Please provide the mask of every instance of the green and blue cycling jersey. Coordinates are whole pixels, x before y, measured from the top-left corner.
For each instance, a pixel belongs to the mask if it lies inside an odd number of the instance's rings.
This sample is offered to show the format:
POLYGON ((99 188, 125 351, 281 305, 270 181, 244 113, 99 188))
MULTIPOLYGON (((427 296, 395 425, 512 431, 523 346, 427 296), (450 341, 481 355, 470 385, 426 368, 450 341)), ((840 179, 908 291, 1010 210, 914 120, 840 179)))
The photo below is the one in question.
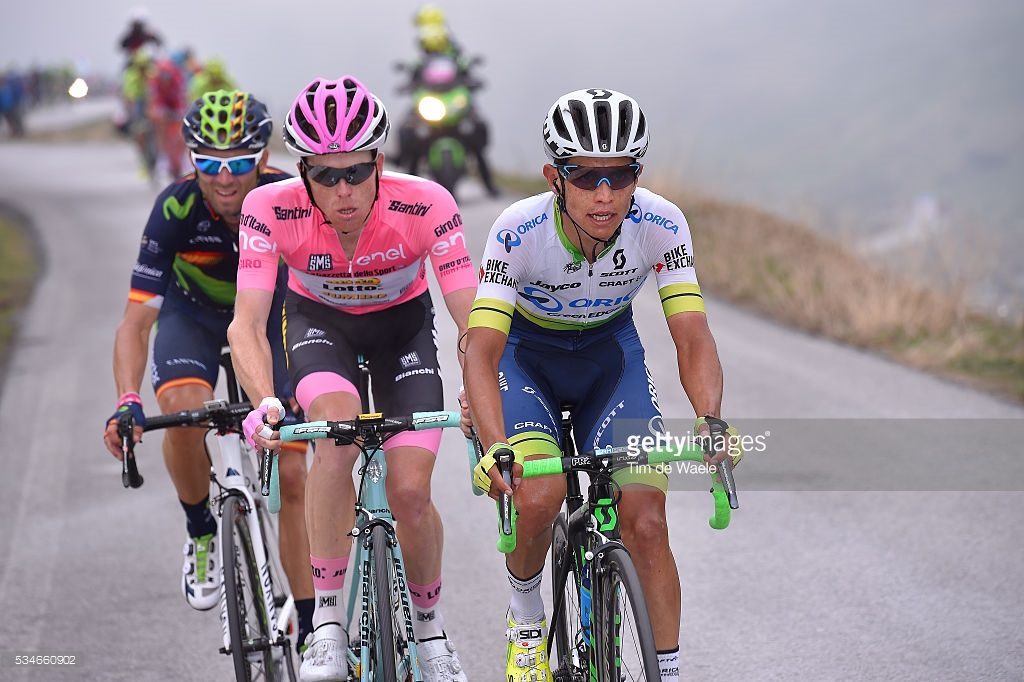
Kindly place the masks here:
MULTIPOLYGON (((157 198, 141 239, 138 257, 132 271, 129 301, 159 310, 153 347, 152 384, 158 396, 166 389, 188 384, 203 384, 214 390, 218 376, 221 348, 227 344, 226 332, 233 315, 239 259, 238 232, 221 219, 204 200, 195 176, 189 175, 171 184, 157 198)), ((277 395, 283 399, 291 395, 286 375, 281 313, 287 273, 282 265, 278 270, 277 286, 267 330, 274 359, 274 376, 277 395)), ((260 186, 292 177, 276 169, 269 169, 258 178, 260 186)))
MULTIPOLYGON (((579 450, 626 445, 629 436, 660 421, 658 398, 632 317, 632 301, 650 274, 654 275, 665 316, 705 312, 695 269, 692 243, 687 221, 677 206, 657 194, 638 187, 631 212, 623 222, 619 236, 590 264, 566 234, 563 218, 550 192, 518 201, 501 214, 488 235, 479 275, 478 289, 468 326, 492 328, 509 336, 499 367, 505 429, 511 445, 528 453, 556 456, 561 452, 560 406, 570 405, 579 450)), ((664 475, 620 472, 619 483, 636 482, 666 489, 664 475)))

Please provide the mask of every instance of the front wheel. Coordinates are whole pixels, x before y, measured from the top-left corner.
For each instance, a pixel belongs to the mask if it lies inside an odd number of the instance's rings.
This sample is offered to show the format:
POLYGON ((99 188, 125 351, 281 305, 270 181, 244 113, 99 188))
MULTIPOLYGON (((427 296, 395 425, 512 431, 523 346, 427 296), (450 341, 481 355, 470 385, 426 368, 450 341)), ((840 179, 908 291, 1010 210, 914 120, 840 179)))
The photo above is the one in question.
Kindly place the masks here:
POLYGON ((388 534, 384 527, 379 525, 372 528, 370 539, 370 549, 374 569, 373 588, 375 593, 373 597, 375 622, 371 628, 371 641, 372 660, 375 666, 380 666, 374 679, 380 679, 384 682, 397 682, 397 662, 398 658, 395 635, 395 584, 392 580, 392 568, 393 564, 388 534))
POLYGON ((611 547, 593 560, 598 571, 593 620, 595 647, 595 659, 599 680, 644 680, 656 682, 661 680, 655 642, 646 604, 638 575, 628 552, 623 547, 611 547))
POLYGON ((232 656, 236 680, 243 682, 284 679, 273 657, 269 621, 265 606, 257 561, 243 508, 244 498, 233 495, 224 503, 221 526, 225 598, 232 656))
POLYGON ((576 558, 579 548, 570 547, 565 513, 561 513, 555 520, 551 548, 553 611, 551 624, 554 635, 554 647, 549 649, 549 661, 554 679, 560 681, 575 682, 585 680, 587 667, 587 642, 582 624, 581 597, 581 587, 578 562, 576 558))

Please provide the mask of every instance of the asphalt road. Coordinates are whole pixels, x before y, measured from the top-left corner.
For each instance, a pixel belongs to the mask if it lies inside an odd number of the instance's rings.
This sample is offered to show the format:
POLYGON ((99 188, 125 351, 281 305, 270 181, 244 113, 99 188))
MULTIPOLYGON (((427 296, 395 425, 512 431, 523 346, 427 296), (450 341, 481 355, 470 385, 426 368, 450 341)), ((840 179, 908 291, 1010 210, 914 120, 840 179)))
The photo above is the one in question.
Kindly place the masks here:
MULTIPOLYGON (((227 680, 231 662, 217 652, 221 632, 216 612, 194 613, 179 594, 183 518, 162 464, 158 437, 148 437, 138 456, 147 483, 141 490, 123 490, 118 465, 100 445, 101 426, 115 399, 110 363, 113 332, 123 310, 131 265, 155 191, 139 179, 132 150, 124 144, 45 146, 22 143, 0 145, 0 200, 31 216, 46 254, 46 269, 24 319, 0 400, 0 503, 0 679, 227 680), (74 669, 13 667, 13 653, 77 654, 74 669)), ((920 490, 912 476, 881 484, 805 471, 783 447, 751 454, 737 472, 742 504, 727 532, 712 531, 705 522, 711 502, 701 483, 669 494, 672 542, 683 580, 682 673, 688 680, 889 679, 1022 679, 1024 652, 1021 636, 1024 503, 1019 442, 976 449, 953 446, 928 448, 923 467, 939 473, 962 465, 966 457, 995 457, 1010 473, 958 486, 955 481, 920 490)), ((890 452, 882 433, 913 418, 930 418, 923 428, 985 424, 988 431, 1018 433, 1023 410, 850 349, 788 331, 711 299, 707 305, 726 373, 726 416, 741 425, 815 429, 818 462, 848 465, 861 454, 890 452)), ((462 438, 448 433, 434 480, 435 499, 447 526, 443 603, 449 630, 472 680, 500 680, 504 653, 505 573, 495 548, 494 514, 488 500, 471 496, 462 438)), ((676 377, 674 354, 654 291, 643 291, 634 306, 666 415, 692 415, 676 377)), ((462 206, 473 257, 479 256, 487 229, 502 207, 469 187, 462 206)), ((453 329, 436 297, 447 397, 452 406, 457 385, 453 329)), ((153 410, 152 392, 144 386, 144 401, 153 410)))

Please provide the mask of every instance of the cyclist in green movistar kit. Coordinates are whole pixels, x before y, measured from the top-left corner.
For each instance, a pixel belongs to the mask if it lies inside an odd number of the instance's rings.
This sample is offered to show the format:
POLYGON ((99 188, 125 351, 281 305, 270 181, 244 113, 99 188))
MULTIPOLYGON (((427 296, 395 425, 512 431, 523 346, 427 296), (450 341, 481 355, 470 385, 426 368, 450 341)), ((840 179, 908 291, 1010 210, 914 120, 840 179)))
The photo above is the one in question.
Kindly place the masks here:
MULTIPOLYGON (((123 457, 116 418, 123 411, 131 411, 136 425, 135 441, 140 440, 145 418, 139 391, 145 369, 151 328, 159 322, 153 350, 152 383, 162 413, 196 408, 214 397, 221 353, 234 307, 239 260, 238 233, 242 200, 255 187, 292 177, 267 165, 272 120, 264 104, 246 92, 221 90, 205 93, 188 108, 181 130, 196 172, 169 185, 157 198, 141 241, 138 258, 133 270, 128 303, 116 335, 114 349, 114 378, 120 398, 114 415, 105 424, 104 441, 115 458, 123 457)), ((216 520, 209 509, 209 466, 202 430, 187 428, 168 428, 164 442, 164 459, 186 517, 187 534, 181 588, 187 602, 195 609, 208 610, 218 603, 222 585, 216 520)), ((304 519, 305 445, 299 445, 293 453, 281 458, 280 475, 282 502, 280 517, 281 559, 296 601, 300 627, 300 643, 312 628, 313 590, 307 560, 309 552, 304 519)), ((275 340, 275 379, 281 395, 289 396, 284 361, 281 314, 285 270, 279 270, 279 295, 269 337, 275 340)))
MULTIPOLYGON (((518 515, 516 550, 506 557, 511 596, 505 680, 516 682, 553 679, 546 655, 546 623, 540 583, 553 523, 567 491, 564 478, 550 477, 522 480, 522 460, 561 455, 561 406, 569 403, 579 450, 627 445, 635 424, 658 424, 660 410, 632 315, 631 302, 653 271, 676 352, 681 383, 698 417, 697 431, 708 431, 703 416, 720 416, 723 378, 715 343, 709 328, 695 270, 689 229, 681 211, 668 200, 637 186, 649 140, 647 120, 635 99, 608 89, 588 89, 565 94, 550 108, 543 126, 544 147, 551 162, 542 169, 550 191, 515 203, 498 217, 487 239, 476 300, 470 317, 464 371, 468 403, 486 454, 474 472, 475 485, 492 495, 513 492, 518 515), (515 455, 511 489, 504 485, 494 457, 510 449, 515 455)), ((664 682, 679 680, 680 579, 670 546, 665 512, 667 481, 665 474, 621 471, 612 478, 622 489, 618 508, 621 534, 634 559, 648 602, 664 682)), ((718 463, 728 455, 721 450, 711 461, 718 463)))

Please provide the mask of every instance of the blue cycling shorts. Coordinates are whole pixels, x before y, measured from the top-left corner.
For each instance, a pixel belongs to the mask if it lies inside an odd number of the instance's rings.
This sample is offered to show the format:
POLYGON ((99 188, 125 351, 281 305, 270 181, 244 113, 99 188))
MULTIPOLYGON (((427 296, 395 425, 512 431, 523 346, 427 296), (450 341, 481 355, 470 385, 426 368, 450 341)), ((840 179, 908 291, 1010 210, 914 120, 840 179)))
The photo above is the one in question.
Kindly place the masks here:
MULTIPOLYGON (((170 288, 161 307, 157 321, 153 353, 152 374, 151 378, 154 391, 158 397, 163 390, 187 384, 201 384, 213 391, 216 385, 220 366, 221 349, 227 344, 227 329, 232 319, 232 313, 214 311, 200 306, 180 295, 175 294, 176 289, 170 288)), ((283 290, 275 295, 267 327, 268 340, 272 349, 275 395, 284 402, 293 395, 287 376, 284 353, 282 323, 283 290)))
MULTIPOLYGON (((529 455, 562 456, 561 406, 567 404, 573 425, 574 438, 578 452, 590 451, 600 447, 620 447, 628 445, 629 435, 648 436, 647 425, 661 418, 655 386, 645 363, 645 353, 631 316, 625 313, 620 318, 588 332, 548 330, 519 319, 513 324, 499 367, 499 388, 502 398, 506 434, 516 451, 529 455)), ((666 491, 668 480, 666 474, 651 470, 640 472, 621 470, 612 476, 618 484, 639 483, 666 491)))

